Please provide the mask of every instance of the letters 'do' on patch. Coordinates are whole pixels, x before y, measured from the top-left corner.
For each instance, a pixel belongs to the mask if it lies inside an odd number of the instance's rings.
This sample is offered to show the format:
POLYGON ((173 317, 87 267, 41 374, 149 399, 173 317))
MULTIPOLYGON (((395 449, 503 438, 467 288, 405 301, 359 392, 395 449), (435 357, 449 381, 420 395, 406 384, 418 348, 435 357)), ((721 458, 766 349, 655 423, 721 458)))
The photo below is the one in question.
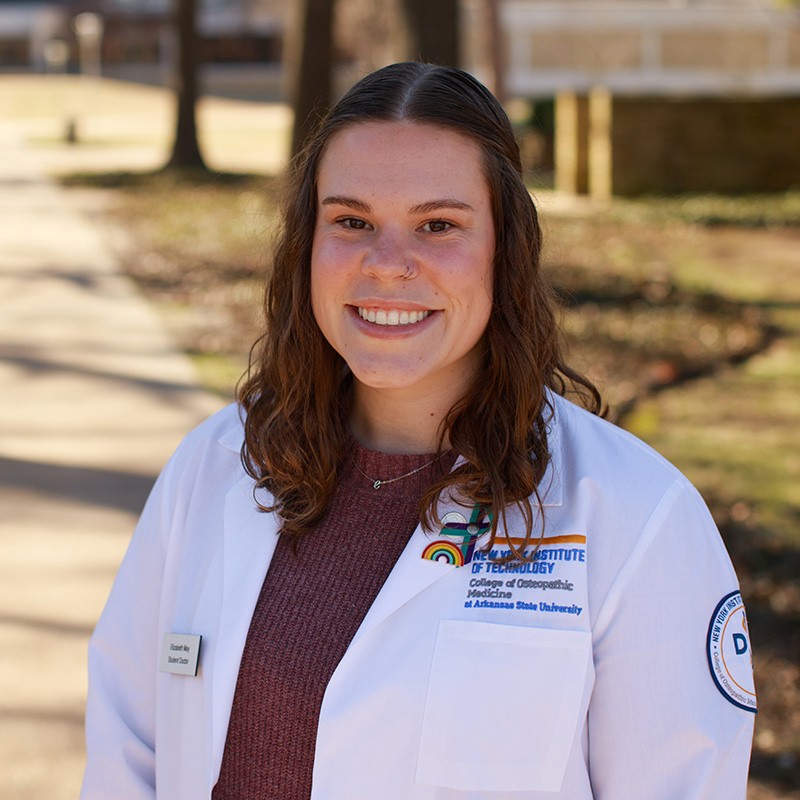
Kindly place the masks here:
POLYGON ((707 640, 707 655, 712 678, 722 695, 735 705, 747 711, 756 712, 756 699, 752 668, 752 658, 745 610, 740 592, 734 591, 722 598, 715 608, 709 626, 707 640))

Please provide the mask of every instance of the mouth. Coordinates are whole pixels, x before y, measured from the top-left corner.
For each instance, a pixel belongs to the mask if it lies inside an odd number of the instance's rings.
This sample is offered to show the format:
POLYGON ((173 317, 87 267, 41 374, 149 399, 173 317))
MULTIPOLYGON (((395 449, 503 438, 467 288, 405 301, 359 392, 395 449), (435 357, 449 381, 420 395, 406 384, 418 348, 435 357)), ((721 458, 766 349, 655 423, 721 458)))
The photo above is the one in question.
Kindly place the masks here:
POLYGON ((357 307, 357 314, 364 320, 382 326, 407 326, 416 324, 421 322, 429 316, 431 311, 427 310, 423 311, 399 309, 374 309, 362 307, 357 307))

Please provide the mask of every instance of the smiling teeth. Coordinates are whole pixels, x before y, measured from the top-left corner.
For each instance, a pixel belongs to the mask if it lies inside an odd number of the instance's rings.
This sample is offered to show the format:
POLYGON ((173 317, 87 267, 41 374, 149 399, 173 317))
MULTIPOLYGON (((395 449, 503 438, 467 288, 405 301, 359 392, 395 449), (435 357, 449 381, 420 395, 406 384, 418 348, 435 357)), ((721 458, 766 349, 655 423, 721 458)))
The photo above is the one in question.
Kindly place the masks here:
POLYGON ((363 319, 376 324, 393 326, 414 324, 423 321, 430 313, 430 311, 382 310, 366 309, 359 306, 358 311, 359 316, 363 319))

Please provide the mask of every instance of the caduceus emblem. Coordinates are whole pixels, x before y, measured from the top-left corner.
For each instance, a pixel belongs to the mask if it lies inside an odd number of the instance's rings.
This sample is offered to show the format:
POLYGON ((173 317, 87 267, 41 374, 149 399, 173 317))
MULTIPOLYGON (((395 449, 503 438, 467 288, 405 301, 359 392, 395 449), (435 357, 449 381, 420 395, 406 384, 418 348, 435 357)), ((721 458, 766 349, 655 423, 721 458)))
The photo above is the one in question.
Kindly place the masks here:
POLYGON ((491 517, 483 506, 476 505, 473 509, 469 520, 459 512, 448 512, 442 519, 442 527, 436 540, 427 545, 422 554, 422 558, 447 563, 456 566, 463 566, 471 562, 477 542, 482 535, 488 532, 491 526, 491 517))

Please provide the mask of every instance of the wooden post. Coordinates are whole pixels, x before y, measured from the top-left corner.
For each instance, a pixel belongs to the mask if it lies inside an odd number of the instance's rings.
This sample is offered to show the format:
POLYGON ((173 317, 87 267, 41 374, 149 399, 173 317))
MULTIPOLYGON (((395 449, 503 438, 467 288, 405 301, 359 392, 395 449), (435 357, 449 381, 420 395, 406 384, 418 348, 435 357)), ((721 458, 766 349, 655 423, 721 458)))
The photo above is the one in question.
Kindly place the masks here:
POLYGON ((557 94, 555 101, 555 189, 570 194, 587 194, 589 190, 589 101, 586 95, 568 91, 564 91, 557 94))

